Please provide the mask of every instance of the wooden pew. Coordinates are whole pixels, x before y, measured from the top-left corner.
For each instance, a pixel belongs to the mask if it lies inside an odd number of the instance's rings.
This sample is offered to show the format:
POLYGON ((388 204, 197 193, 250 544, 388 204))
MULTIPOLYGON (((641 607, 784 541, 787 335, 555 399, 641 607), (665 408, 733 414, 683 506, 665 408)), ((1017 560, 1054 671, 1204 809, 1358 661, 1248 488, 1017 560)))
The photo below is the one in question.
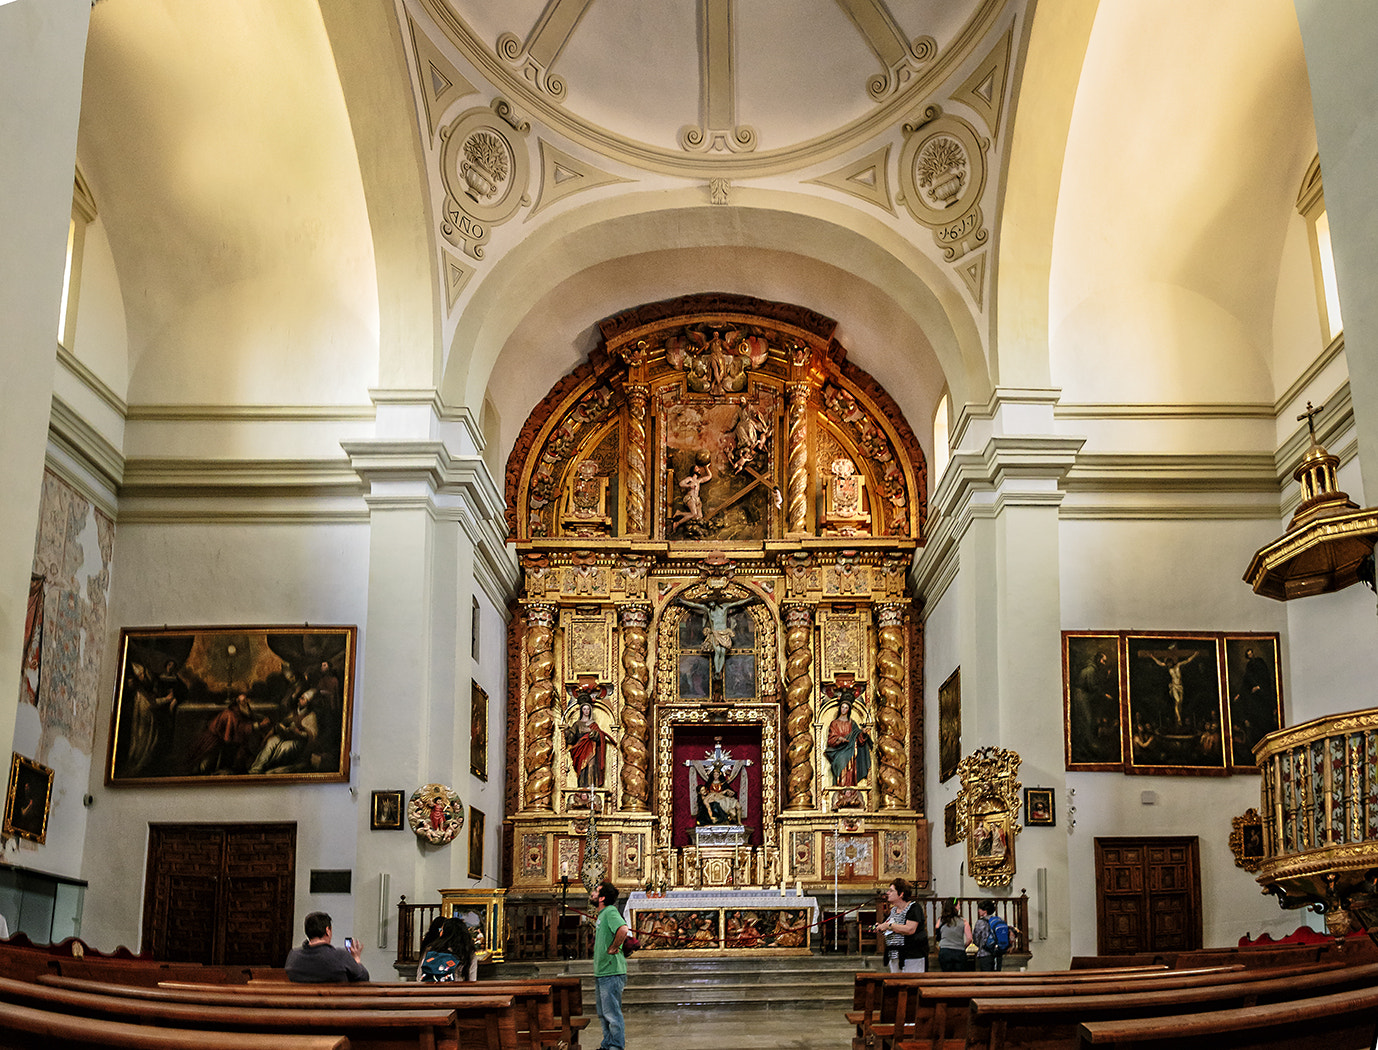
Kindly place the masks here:
POLYGON ((877 1017, 870 1022, 869 1031, 859 1031, 853 1045, 859 1048, 889 1047, 902 1040, 928 1040, 935 1049, 947 1040, 963 1040, 970 1001, 975 997, 1010 998, 1028 995, 1033 987, 1041 995, 1131 994, 1152 989, 1181 989, 1232 981, 1259 980, 1275 976, 1337 968, 1338 964, 1313 964, 1274 971, 1250 971, 1238 966, 1205 968, 1191 971, 1152 971, 1097 980, 1072 979, 1034 983, 1011 980, 998 974, 968 974, 969 982, 934 981, 921 974, 883 975, 877 1017))
POLYGON ((448 1000, 443 1006, 408 1009, 366 1008, 350 1005, 310 1008, 292 1002, 282 1008, 262 1008, 251 1000, 219 1006, 134 999, 0 979, 0 997, 36 1008, 109 1020, 230 1032, 254 1031, 299 1034, 333 1033, 347 1035, 354 1050, 469 1050, 470 1046, 487 1050, 517 1050, 514 1003, 511 996, 480 996, 448 1000))
POLYGON ((1369 1050, 1374 1045, 1378 1003, 1378 988, 1368 988, 1245 1008, 1205 1012, 1186 1016, 1085 1022, 1079 1026, 1078 1047, 1114 1046, 1118 1050, 1253 1050, 1369 1050))
POLYGON ((124 1050, 350 1050, 350 1041, 343 1036, 216 1032, 182 1028, 176 1029, 93 1019, 0 1002, 0 1042, 11 1050, 101 1050, 117 1048, 124 1050))
POLYGON ((455 1000, 497 995, 512 995, 515 1009, 515 1028, 519 1046, 531 1050, 553 1045, 578 1046, 578 1035, 589 1024, 589 1018, 576 1016, 582 1008, 578 978, 555 978, 548 980, 465 982, 425 984, 275 984, 220 985, 167 982, 157 988, 105 984, 44 974, 38 981, 47 986, 97 994, 110 994, 153 1001, 279 1009, 307 1005, 314 1007, 345 1005, 355 1008, 408 1009, 451 1005, 455 1000))
POLYGON ((853 1041, 854 1050, 871 1045, 875 1040, 867 1040, 874 1022, 893 1022, 893 1017, 881 1017, 884 982, 890 978, 969 983, 973 980, 1017 980, 1029 985, 1058 982, 1112 980, 1118 977, 1155 972, 1167 972, 1167 967, 1161 964, 1139 967, 1104 968, 1084 973, 1071 971, 927 972, 920 974, 892 974, 887 971, 862 971, 855 974, 853 1009, 845 1014, 847 1021, 857 1028, 857 1036, 853 1041))
MULTIPOLYGON (((970 1004, 964 1047, 991 1050, 1015 1045, 1024 1050, 1076 1050, 1079 1024, 1090 1021, 1144 1019, 1268 1004, 1373 986, 1378 979, 1378 964, 1369 964, 1259 981, 1234 981, 1220 985, 1195 988, 1137 992, 1133 995, 1039 996, 1005 999, 974 998, 970 1004)), ((899 1043, 900 1050, 917 1050, 929 1043, 899 1043)))
MULTIPOLYGON (((542 1011, 540 1037, 542 1045, 551 1044, 577 1048, 580 1034, 592 1020, 583 1013, 581 980, 576 977, 550 977, 527 980, 491 980, 434 984, 402 983, 339 985, 280 984, 252 979, 246 987, 231 986, 225 990, 239 994, 254 990, 265 991, 269 990, 301 995, 348 995, 354 990, 366 988, 379 994, 400 997, 411 997, 441 994, 505 994, 506 990, 517 994, 529 987, 548 987, 551 1000, 550 1009, 542 1011)), ((165 982, 165 987, 185 987, 179 982, 165 982)))

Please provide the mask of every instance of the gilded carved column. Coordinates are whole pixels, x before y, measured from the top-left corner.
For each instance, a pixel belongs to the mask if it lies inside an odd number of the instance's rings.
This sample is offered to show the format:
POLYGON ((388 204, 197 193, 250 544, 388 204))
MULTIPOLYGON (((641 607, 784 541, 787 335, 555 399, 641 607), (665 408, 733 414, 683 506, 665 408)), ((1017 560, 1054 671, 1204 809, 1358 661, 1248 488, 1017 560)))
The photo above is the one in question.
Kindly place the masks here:
POLYGON ((649 671, 647 660, 647 631, 650 615, 649 605, 622 605, 619 610, 621 626, 621 655, 623 674, 621 686, 623 735, 621 745, 623 760, 621 774, 622 796, 621 807, 624 811, 643 812, 649 810, 648 749, 648 693, 649 671))
POLYGON ((629 535, 647 535, 646 504, 647 389, 645 384, 628 384, 626 389, 629 402, 628 429, 626 444, 627 474, 627 487, 626 500, 627 512, 626 527, 629 535))
POLYGON ((528 605, 526 609, 527 628, 524 641, 526 653, 526 747, 524 759, 526 780, 525 809, 548 810, 552 808, 553 767, 555 734, 553 630, 555 607, 545 603, 528 605))
POLYGON ((809 352, 807 347, 795 346, 790 348, 791 358, 791 380, 787 387, 787 513, 786 528, 788 533, 799 534, 804 532, 807 524, 808 473, 807 409, 811 387, 805 378, 809 352))
POLYGON ((786 630, 785 646, 786 746, 787 781, 786 786, 786 810, 813 809, 813 785, 814 773, 811 761, 813 746, 811 727, 813 716, 811 704, 814 683, 811 676, 813 627, 811 606, 801 603, 788 603, 783 608, 786 630))
POLYGON ((907 755, 905 747, 904 692, 905 671, 903 658, 905 605, 897 603, 885 603, 875 606, 878 631, 877 674, 877 709, 876 713, 878 762, 877 780, 882 808, 899 808, 905 804, 905 791, 907 755))

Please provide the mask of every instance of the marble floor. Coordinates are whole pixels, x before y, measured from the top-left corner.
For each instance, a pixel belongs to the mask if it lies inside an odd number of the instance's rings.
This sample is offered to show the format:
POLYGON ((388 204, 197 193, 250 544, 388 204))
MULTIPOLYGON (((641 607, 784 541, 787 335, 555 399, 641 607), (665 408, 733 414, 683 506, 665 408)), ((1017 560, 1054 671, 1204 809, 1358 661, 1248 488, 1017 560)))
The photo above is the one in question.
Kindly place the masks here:
MULTIPOLYGON (((853 1033, 840 1008, 821 1009, 807 1005, 773 1004, 766 1008, 757 1006, 681 1009, 631 1007, 625 1014, 626 1050, 849 1050, 853 1033)), ((587 1050, 598 1048, 602 1031, 595 1015, 579 1042, 587 1050)))

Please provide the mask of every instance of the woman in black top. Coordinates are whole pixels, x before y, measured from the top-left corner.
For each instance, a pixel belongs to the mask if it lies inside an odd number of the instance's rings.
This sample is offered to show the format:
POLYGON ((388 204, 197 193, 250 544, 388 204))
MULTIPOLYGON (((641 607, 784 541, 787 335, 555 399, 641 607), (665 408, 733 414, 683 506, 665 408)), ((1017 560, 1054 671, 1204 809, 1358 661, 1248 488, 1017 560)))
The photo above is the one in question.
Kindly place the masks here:
POLYGON ((892 972, 925 972, 928 952, 928 940, 923 905, 913 901, 914 890, 911 884, 903 878, 896 878, 886 890, 886 899, 891 908, 889 919, 876 925, 876 930, 885 934, 887 964, 892 972))

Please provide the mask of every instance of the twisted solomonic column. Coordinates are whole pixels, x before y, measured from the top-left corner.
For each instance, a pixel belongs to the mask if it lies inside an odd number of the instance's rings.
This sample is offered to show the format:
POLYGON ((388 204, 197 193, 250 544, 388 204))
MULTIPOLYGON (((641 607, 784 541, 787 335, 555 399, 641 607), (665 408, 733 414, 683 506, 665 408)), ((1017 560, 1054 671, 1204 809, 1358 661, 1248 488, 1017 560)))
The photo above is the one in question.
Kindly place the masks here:
POLYGON ((626 447, 627 475, 627 530, 630 535, 643 535, 647 534, 646 513, 646 500, 647 390, 644 384, 629 384, 626 388, 630 406, 626 447))
POLYGON ((622 798, 621 807, 624 811, 643 812, 649 810, 648 751, 648 693, 649 671, 647 660, 647 631, 650 615, 649 605, 621 605, 619 612, 621 627, 621 656, 623 675, 621 686, 623 734, 621 744, 622 763, 621 776, 622 798))
POLYGON ((787 428, 787 515, 786 528, 788 533, 798 534, 805 532, 808 491, 807 409, 810 389, 808 383, 791 383, 788 388, 787 428))
POLYGON ((877 709, 876 713, 878 762, 877 780, 882 808, 899 808, 905 804, 905 790, 907 753, 905 748, 904 691, 905 668, 902 654, 905 637, 905 605, 897 603, 885 603, 875 607, 878 631, 876 665, 877 671, 877 709))
POLYGON ((813 627, 811 606, 800 603, 789 603, 783 609, 786 627, 785 650, 786 742, 786 810, 813 809, 813 788, 814 772, 811 759, 814 744, 811 730, 813 718, 812 699, 814 684, 811 676, 813 627))
POLYGON ((525 809, 548 810, 552 808, 553 767, 555 734, 553 629, 555 610, 554 605, 534 604, 526 607, 527 627, 524 642, 526 653, 526 709, 524 766, 526 776, 525 809))

